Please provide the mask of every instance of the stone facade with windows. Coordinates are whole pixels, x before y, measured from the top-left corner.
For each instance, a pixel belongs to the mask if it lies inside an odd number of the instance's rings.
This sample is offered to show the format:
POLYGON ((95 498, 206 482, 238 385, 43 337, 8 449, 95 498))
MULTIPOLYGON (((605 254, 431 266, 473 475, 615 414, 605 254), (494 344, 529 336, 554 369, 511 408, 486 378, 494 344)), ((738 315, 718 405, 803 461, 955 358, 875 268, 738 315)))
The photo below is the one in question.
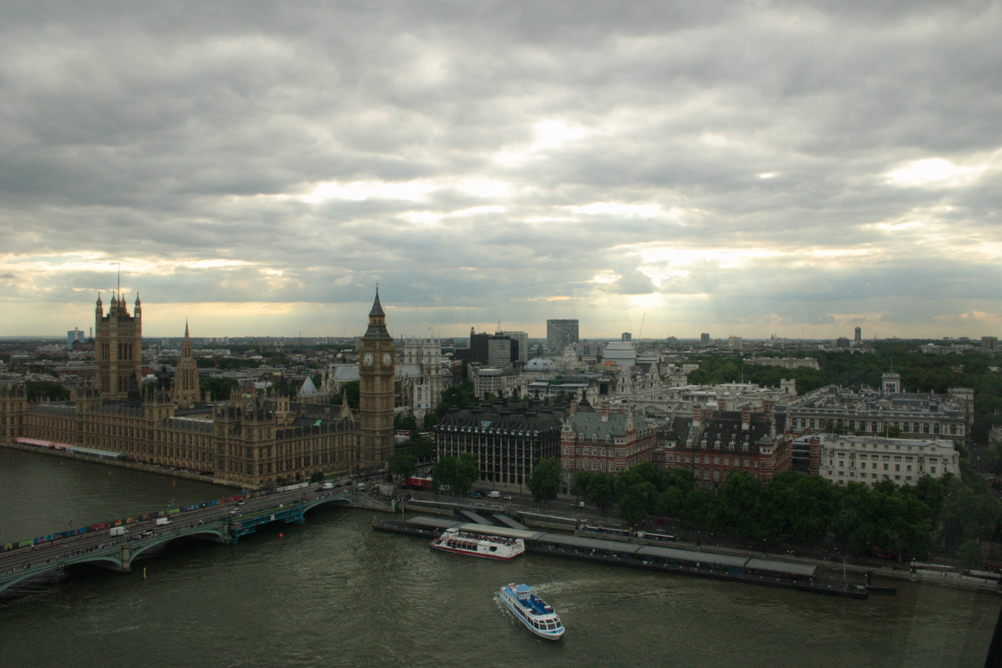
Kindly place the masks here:
POLYGON ((79 446, 124 454, 130 461, 208 474, 213 482, 257 488, 306 479, 315 472, 342 473, 353 471, 357 458, 358 429, 356 419, 345 406, 294 404, 287 397, 243 399, 217 403, 202 413, 178 414, 169 392, 147 391, 142 402, 104 402, 97 389, 76 388, 70 402, 27 404, 22 391, 14 387, 0 393, 0 418, 9 425, 5 435, 8 443, 24 439, 79 446))
POLYGON ((973 420, 973 391, 966 388, 951 388, 947 394, 921 394, 900 392, 900 378, 895 374, 885 374, 882 391, 853 389, 828 386, 815 391, 786 406, 791 431, 797 434, 823 433, 827 431, 840 431, 874 436, 885 435, 893 429, 903 438, 947 438, 957 444, 966 444, 973 420))
POLYGON ((436 454, 439 459, 449 456, 456 457, 466 454, 473 456, 481 473, 481 480, 500 485, 516 486, 525 484, 534 467, 544 458, 558 457, 560 452, 561 419, 566 413, 543 402, 513 402, 506 405, 479 404, 466 409, 451 411, 443 416, 435 427, 436 454))
POLYGON ((938 479, 947 473, 959 476, 959 456, 952 441, 948 439, 921 440, 827 435, 821 446, 821 458, 820 475, 835 484, 844 485, 850 482, 857 482, 871 486, 880 481, 889 480, 898 486, 916 484, 925 474, 938 479))

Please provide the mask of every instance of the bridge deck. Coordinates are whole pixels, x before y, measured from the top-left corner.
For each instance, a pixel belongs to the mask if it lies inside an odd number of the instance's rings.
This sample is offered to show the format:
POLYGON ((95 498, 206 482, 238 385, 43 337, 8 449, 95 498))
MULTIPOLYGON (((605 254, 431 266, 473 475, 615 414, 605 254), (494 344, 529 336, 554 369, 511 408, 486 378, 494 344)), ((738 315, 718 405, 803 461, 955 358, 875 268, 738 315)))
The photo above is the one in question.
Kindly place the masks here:
POLYGON ((121 572, 129 572, 133 560, 150 549, 182 537, 196 537, 220 543, 235 544, 241 536, 255 532, 259 526, 273 522, 304 523, 306 511, 319 505, 330 503, 351 506, 355 505, 356 493, 352 488, 324 489, 317 484, 280 492, 256 493, 222 502, 215 502, 190 507, 184 511, 149 515, 138 521, 118 521, 95 525, 103 528, 69 535, 22 541, 25 546, 0 552, 0 592, 31 578, 58 571, 72 565, 90 563, 121 572), (125 535, 110 536, 110 530, 119 531, 125 529, 125 535))

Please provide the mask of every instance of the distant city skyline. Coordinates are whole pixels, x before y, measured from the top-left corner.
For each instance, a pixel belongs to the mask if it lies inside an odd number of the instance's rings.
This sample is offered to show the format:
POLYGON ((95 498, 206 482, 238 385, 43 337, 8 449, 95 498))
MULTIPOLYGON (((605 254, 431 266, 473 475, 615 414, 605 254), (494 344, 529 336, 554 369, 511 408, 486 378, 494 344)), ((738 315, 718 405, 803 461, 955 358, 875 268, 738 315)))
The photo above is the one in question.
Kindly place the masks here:
POLYGON ((354 336, 378 280, 394 336, 457 336, 502 328, 544 338, 547 319, 578 319, 582 338, 693 336, 815 339, 892 337, 997 336, 1002 333, 1002 201, 1002 117, 999 112, 1002 15, 998 3, 634 3, 626 7, 607 2, 474 4, 386 2, 373 5, 265 5, 231 2, 112 6, 67 2, 25 4, 0 1, 0 336, 60 335, 91 326, 98 291, 109 301, 120 263, 126 300, 147 303, 143 331, 153 337, 179 335, 187 319, 197 336, 354 336))

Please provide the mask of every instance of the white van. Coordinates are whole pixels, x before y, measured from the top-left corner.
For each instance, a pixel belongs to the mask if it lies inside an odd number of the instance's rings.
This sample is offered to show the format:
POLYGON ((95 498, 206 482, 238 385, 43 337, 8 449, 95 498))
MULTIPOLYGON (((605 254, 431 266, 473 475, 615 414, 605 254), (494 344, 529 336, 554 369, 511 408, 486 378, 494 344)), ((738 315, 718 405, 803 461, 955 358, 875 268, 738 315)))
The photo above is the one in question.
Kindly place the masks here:
POLYGON ((168 525, 170 524, 170 519, 165 517, 161 517, 156 519, 155 524, 159 526, 168 525))
POLYGON ((502 497, 500 491, 495 490, 490 492, 489 491, 488 497, 491 498, 498 498, 502 497))

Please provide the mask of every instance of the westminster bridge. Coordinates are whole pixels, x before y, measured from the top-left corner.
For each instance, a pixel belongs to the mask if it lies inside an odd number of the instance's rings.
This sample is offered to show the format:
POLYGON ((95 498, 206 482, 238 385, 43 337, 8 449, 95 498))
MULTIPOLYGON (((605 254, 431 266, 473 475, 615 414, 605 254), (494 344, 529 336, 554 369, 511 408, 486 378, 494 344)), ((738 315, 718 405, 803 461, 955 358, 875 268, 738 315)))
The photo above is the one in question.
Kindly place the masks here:
POLYGON ((336 488, 304 483, 274 490, 252 493, 137 517, 114 521, 3 546, 0 552, 0 592, 27 580, 80 564, 90 564, 126 573, 130 572, 135 559, 149 550, 181 538, 195 538, 223 544, 236 544, 241 537, 255 532, 259 526, 275 522, 303 524, 306 511, 321 505, 332 504, 388 511, 395 508, 357 489, 353 482, 336 488))

